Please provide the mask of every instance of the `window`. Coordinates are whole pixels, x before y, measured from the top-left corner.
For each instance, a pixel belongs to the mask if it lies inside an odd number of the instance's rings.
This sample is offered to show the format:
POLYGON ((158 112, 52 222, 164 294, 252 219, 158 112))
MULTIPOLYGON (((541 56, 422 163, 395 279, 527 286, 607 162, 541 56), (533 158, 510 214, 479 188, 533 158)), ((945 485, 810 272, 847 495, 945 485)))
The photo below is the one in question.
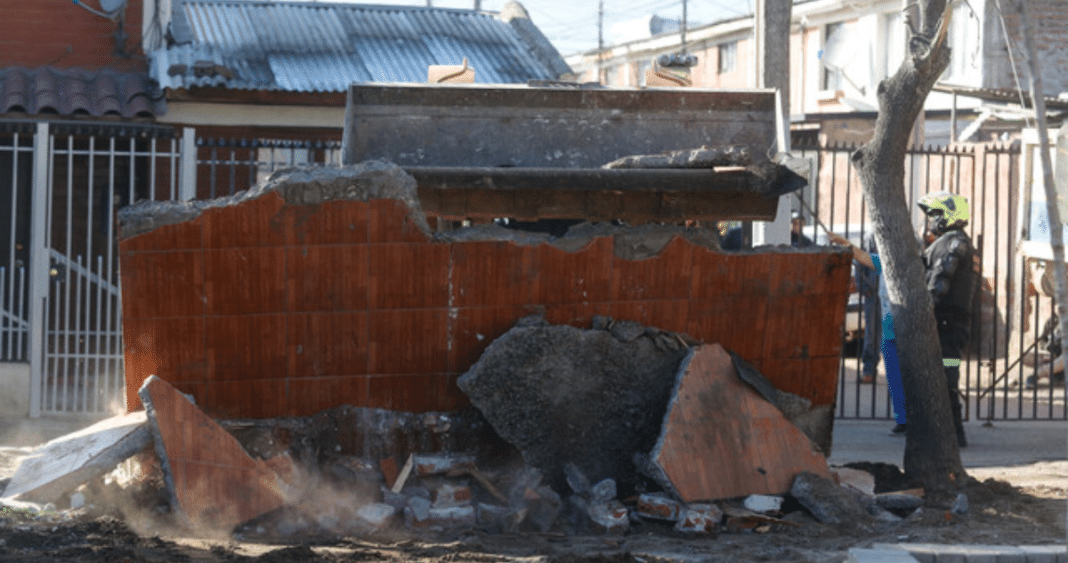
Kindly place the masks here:
POLYGON ((982 29, 973 11, 965 3, 955 6, 948 34, 948 40, 951 50, 951 58, 950 63, 942 77, 946 79, 952 78, 957 82, 961 82, 979 68, 979 40, 982 29))
POLYGON ((823 63, 822 67, 823 71, 821 83, 821 89, 835 91, 840 90, 842 86, 842 71, 840 65, 828 63, 836 56, 835 51, 842 41, 845 34, 845 27, 843 22, 838 22, 825 25, 824 43, 824 47, 820 54, 820 58, 823 63))
POLYGON ((648 70, 652 67, 651 60, 639 61, 637 69, 638 70, 637 74, 638 82, 639 86, 643 87, 647 86, 646 75, 648 70))
POLYGON ((890 76, 897 72, 905 56, 905 32, 901 12, 894 12, 884 15, 883 24, 883 31, 885 35, 883 55, 883 76, 890 76))
POLYGON ((732 42, 720 44, 718 48, 719 60, 718 73, 723 74, 735 72, 737 64, 737 40, 732 42))

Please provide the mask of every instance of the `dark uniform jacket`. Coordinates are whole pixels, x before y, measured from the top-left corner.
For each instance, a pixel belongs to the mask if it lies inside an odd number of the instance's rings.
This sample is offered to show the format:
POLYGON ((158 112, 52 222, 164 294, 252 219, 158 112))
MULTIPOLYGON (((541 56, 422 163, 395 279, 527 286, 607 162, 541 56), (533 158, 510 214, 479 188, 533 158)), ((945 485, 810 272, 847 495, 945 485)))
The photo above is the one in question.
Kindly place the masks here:
POLYGON ((981 275, 978 254, 966 233, 959 229, 951 229, 943 234, 924 250, 923 258, 926 268, 926 283, 934 301, 936 318, 960 320, 965 320, 970 317, 974 297, 978 288, 981 275))

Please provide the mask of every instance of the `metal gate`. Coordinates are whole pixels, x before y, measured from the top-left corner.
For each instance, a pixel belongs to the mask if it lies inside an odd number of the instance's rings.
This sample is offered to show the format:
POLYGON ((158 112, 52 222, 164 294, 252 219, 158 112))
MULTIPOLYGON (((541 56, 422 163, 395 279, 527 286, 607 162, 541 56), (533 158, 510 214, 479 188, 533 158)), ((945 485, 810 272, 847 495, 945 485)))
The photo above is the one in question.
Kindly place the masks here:
MULTIPOLYGON (((1064 386, 1038 386, 1029 388, 1026 383, 1034 364, 1043 361, 1034 344, 1043 310, 1040 299, 1027 291, 1029 280, 1017 257, 1019 211, 1018 194, 1021 170, 1021 149, 1018 143, 988 143, 938 147, 912 147, 906 157, 906 199, 917 235, 923 219, 916 201, 927 193, 944 190, 965 195, 971 203, 972 217, 967 230, 981 255, 984 285, 974 305, 971 338, 962 367, 960 387, 967 417, 986 420, 1067 419, 1064 386)), ((815 172, 810 185, 796 195, 793 207, 808 217, 805 235, 822 244, 827 240, 818 222, 860 245, 872 231, 859 179, 849 160, 856 146, 832 145, 794 147, 794 152, 813 159, 815 172)), ((880 377, 875 384, 859 383, 864 345, 864 297, 858 292, 852 293, 843 341, 836 415, 840 418, 892 419, 892 410, 885 381, 880 377)))
POLYGON ((121 207, 142 199, 176 199, 179 194, 179 145, 173 129, 165 127, 77 122, 17 123, 5 124, 11 131, 0 138, 0 215, 6 219, 0 239, 0 361, 17 361, 30 363, 30 414, 104 414, 124 410, 123 352, 115 211, 121 207))

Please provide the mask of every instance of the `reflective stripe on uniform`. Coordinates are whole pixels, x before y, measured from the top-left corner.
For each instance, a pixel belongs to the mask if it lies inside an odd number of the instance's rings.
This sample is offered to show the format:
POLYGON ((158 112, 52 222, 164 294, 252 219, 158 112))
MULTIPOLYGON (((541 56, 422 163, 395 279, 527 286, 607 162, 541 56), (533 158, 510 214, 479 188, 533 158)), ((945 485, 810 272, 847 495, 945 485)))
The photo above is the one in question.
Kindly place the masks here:
POLYGON ((958 367, 961 365, 961 361, 959 358, 953 359, 955 358, 943 358, 943 367, 958 367))

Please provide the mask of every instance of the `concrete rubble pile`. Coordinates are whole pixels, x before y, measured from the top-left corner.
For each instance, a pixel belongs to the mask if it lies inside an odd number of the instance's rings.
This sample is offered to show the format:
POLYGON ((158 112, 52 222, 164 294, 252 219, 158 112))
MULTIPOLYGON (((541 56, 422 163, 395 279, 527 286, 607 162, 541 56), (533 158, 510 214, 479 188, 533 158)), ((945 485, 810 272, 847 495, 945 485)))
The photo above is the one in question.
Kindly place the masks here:
POLYGON ((828 468, 818 446, 755 389, 735 368, 738 360, 717 345, 697 345, 685 336, 599 316, 591 329, 552 325, 531 316, 493 343, 458 383, 476 407, 463 413, 403 413, 346 407, 301 419, 214 421, 168 382, 151 376, 138 392, 146 410, 116 417, 45 444, 26 457, 4 491, 3 505, 25 507, 68 507, 82 513, 99 514, 117 501, 114 489, 158 492, 140 497, 146 509, 194 532, 208 535, 229 534, 248 540, 411 534, 454 534, 472 530, 500 533, 622 534, 637 530, 706 535, 769 531, 782 526, 816 525, 869 529, 881 522, 894 522, 921 508, 923 490, 875 494, 873 475, 856 469, 828 468), (357 440, 362 455, 340 455, 343 440, 357 440))

